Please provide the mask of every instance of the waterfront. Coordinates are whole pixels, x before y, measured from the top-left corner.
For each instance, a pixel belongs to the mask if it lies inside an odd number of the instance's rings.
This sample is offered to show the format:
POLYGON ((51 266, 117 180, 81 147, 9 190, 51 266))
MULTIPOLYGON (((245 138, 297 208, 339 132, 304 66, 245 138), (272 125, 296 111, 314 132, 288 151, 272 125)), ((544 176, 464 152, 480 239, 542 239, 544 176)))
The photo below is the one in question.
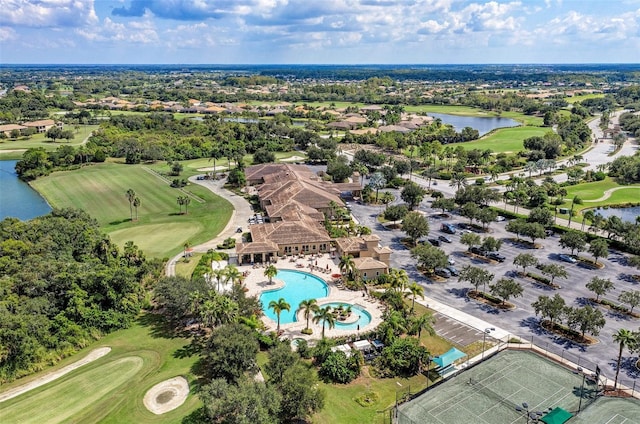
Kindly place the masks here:
POLYGON ((8 217, 15 217, 24 220, 28 220, 49 213, 52 209, 42 196, 26 183, 20 180, 15 172, 15 165, 17 161, 12 160, 8 161, 0 161, 0 219, 4 219, 8 217))

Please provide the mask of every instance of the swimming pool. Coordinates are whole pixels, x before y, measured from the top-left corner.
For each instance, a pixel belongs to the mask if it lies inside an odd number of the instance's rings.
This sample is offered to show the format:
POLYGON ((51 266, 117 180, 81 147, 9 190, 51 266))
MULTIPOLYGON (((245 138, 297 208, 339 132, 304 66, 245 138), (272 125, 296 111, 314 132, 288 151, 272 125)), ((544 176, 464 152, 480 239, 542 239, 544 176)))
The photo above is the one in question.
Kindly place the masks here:
POLYGON ((325 303, 320 305, 320 307, 331 306, 332 308, 336 308, 341 305, 346 308, 346 307, 351 306, 352 310, 352 314, 355 314, 359 316, 357 320, 353 322, 346 323, 336 320, 335 325, 335 329, 340 330, 357 330, 362 329, 371 322, 371 316, 368 311, 364 308, 358 305, 351 304, 342 302, 331 302, 329 303, 325 303))
POLYGON ((277 301, 283 297, 290 305, 291 311, 282 311, 280 315, 280 323, 284 324, 296 321, 296 312, 302 300, 323 298, 328 296, 329 290, 328 285, 321 279, 309 273, 292 270, 279 270, 275 278, 285 282, 285 286, 275 290, 264 291, 260 296, 260 301, 262 302, 264 315, 277 322, 277 316, 268 306, 272 300, 277 301))

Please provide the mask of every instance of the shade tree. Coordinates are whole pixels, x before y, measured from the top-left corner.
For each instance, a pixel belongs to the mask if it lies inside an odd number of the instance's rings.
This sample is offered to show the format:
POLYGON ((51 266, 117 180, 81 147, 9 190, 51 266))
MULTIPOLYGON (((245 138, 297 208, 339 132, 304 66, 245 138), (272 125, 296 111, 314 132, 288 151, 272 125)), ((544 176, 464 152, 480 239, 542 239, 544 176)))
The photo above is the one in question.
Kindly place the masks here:
POLYGON ((598 302, 600 297, 604 295, 609 291, 614 290, 614 284, 610 279, 606 279, 598 277, 593 277, 590 282, 586 284, 586 288, 591 291, 596 295, 596 302, 598 302))
POLYGON ((521 297, 524 291, 522 285, 511 278, 501 278, 494 284, 490 285, 490 293, 495 296, 501 298, 503 304, 511 298, 514 297, 521 297))

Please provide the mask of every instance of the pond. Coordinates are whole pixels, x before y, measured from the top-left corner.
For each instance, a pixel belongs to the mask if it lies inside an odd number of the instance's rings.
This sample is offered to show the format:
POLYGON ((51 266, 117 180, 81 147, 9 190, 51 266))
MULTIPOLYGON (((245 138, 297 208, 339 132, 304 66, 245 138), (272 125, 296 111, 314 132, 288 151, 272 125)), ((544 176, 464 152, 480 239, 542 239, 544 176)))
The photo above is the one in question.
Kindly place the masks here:
POLYGON ((619 217, 622 221, 634 223, 636 222, 636 218, 640 216, 640 206, 634 206, 636 207, 620 208, 610 207, 606 209, 602 208, 598 209, 593 209, 594 212, 599 214, 606 218, 611 216, 615 216, 619 217))
POLYGON ((0 220, 10 217, 14 217, 23 220, 28 220, 49 213, 52 209, 41 195, 26 183, 19 179, 15 171, 16 160, 10 160, 8 161, 0 161, 0 220))
POLYGON ((482 136, 497 128, 513 127, 520 126, 520 123, 510 118, 494 117, 479 117, 463 116, 435 113, 428 113, 429 116, 440 119, 443 123, 452 125, 457 132, 459 132, 466 127, 470 127, 478 131, 481 137, 482 136))

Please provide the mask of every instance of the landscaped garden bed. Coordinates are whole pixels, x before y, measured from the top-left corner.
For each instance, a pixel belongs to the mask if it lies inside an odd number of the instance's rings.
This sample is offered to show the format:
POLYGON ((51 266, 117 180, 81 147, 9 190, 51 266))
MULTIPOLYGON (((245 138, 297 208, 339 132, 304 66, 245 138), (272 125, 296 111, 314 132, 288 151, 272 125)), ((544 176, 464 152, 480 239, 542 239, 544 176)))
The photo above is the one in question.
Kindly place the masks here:
POLYGON ((629 316, 635 318, 640 318, 640 313, 636 312, 632 312, 624 306, 615 303, 609 300, 605 299, 601 299, 589 298, 588 300, 594 303, 596 303, 609 309, 629 316))
POLYGON ((508 240, 513 244, 520 247, 530 249, 542 249, 544 246, 540 244, 531 242, 526 240, 514 238, 509 238, 508 240))
POLYGON ((597 263, 589 259, 584 258, 579 256, 576 257, 576 258, 581 266, 586 267, 592 269, 602 269, 606 266, 602 263, 597 263))
POLYGON ((599 343, 598 339, 585 335, 581 335, 580 333, 569 328, 561 324, 555 323, 551 324, 550 320, 545 320, 541 322, 541 326, 546 330, 579 344, 586 345, 593 345, 599 343))
POLYGON ((562 287, 561 286, 551 282, 552 281, 548 278, 531 272, 527 272, 526 274, 518 273, 521 277, 530 279, 535 281, 535 283, 543 285, 553 289, 559 289, 562 287))
POLYGON ((484 292, 480 291, 470 290, 467 294, 469 298, 477 301, 494 307, 499 309, 506 310, 514 310, 516 307, 513 303, 506 302, 501 299, 484 292))

